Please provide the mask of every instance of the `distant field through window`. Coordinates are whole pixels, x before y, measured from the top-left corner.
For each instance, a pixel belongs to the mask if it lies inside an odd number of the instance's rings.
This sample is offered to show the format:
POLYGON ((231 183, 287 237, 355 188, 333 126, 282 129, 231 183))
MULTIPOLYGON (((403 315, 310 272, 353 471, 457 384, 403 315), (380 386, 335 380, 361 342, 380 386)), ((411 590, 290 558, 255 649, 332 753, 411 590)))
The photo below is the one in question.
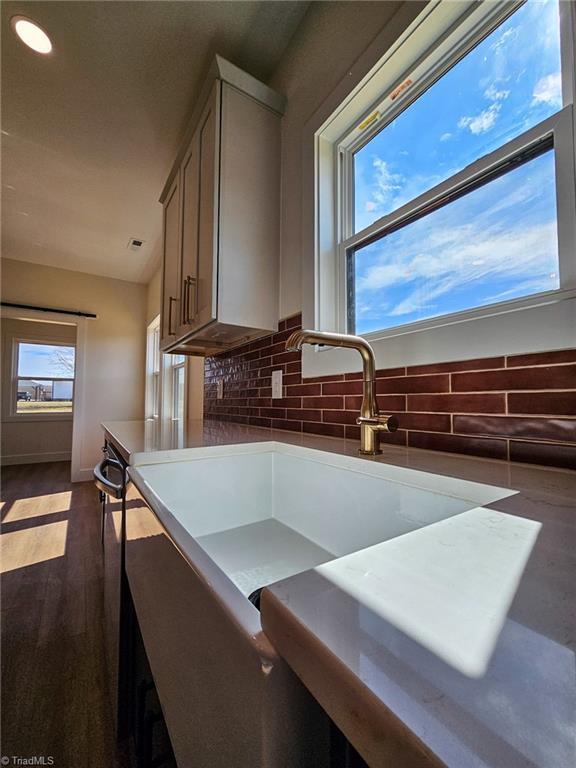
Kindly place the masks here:
POLYGON ((40 414, 71 413, 73 405, 75 358, 75 348, 71 346, 57 345, 29 342, 19 342, 17 352, 17 381, 16 414, 40 414))

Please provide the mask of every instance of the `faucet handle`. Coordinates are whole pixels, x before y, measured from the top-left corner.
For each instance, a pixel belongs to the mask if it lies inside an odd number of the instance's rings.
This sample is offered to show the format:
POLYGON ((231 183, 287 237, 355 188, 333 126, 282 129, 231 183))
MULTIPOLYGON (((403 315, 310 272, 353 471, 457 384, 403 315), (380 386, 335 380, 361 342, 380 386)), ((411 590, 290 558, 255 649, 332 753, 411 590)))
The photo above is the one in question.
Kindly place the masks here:
POLYGON ((360 426, 365 425, 369 426, 375 430, 394 432, 398 429, 399 423, 396 416, 387 416, 379 414, 373 417, 365 417, 361 416, 356 419, 356 423, 360 426))

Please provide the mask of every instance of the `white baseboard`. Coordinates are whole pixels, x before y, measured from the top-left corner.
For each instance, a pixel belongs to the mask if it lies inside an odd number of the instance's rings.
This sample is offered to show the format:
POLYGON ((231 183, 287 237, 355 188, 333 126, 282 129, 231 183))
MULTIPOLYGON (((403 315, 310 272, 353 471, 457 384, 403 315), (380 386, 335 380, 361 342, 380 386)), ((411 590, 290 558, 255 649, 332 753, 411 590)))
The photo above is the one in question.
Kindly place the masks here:
POLYGON ((84 469, 79 469, 72 473, 71 482, 84 482, 93 480, 93 468, 82 468, 84 469))
POLYGON ((43 453, 27 454, 7 455, 1 456, 1 465, 14 465, 64 461, 71 461, 71 451, 66 452, 43 453))

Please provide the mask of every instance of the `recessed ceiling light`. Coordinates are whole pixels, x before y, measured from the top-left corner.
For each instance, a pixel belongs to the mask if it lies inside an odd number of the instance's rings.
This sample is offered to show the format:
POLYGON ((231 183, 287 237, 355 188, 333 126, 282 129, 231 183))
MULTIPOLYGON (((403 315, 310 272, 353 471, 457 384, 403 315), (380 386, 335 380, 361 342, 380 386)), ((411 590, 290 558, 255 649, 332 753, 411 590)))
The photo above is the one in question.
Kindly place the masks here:
POLYGON ((11 20, 12 27, 20 39, 29 47, 35 51, 42 54, 49 54, 52 50, 52 44, 48 36, 41 27, 34 22, 27 18, 22 16, 14 16, 11 20))

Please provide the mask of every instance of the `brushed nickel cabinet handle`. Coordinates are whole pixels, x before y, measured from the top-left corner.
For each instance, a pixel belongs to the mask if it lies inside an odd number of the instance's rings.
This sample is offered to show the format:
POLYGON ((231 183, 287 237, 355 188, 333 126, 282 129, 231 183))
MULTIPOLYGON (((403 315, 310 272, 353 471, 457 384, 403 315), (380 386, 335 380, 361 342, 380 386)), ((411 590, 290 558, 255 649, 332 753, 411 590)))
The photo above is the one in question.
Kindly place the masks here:
POLYGON ((187 324, 189 300, 188 292, 187 288, 188 278, 183 281, 181 290, 182 308, 182 320, 183 324, 187 324))
POLYGON ((177 300, 175 297, 169 296, 169 301, 168 324, 168 335, 174 335, 175 332, 172 329, 172 308, 173 302, 176 302, 177 300))

